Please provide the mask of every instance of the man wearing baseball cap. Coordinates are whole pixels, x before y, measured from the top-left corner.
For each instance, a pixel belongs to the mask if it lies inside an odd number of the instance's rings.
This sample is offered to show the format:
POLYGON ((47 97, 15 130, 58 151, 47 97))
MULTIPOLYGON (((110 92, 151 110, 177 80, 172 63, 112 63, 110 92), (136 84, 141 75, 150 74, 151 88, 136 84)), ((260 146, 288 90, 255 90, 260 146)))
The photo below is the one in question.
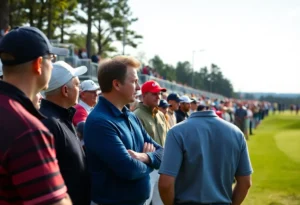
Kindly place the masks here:
POLYGON ((169 107, 171 105, 165 100, 160 100, 158 107, 161 112, 166 115, 169 107))
POLYGON ((73 107, 77 102, 79 94, 79 88, 80 82, 78 77, 87 71, 87 67, 83 66, 75 68, 72 67, 63 61, 59 61, 53 64, 53 69, 48 89, 45 92, 45 97, 42 101, 40 111, 49 118, 42 120, 45 126, 53 133, 55 140, 55 145, 59 166, 70 196, 74 205, 89 205, 90 201, 90 189, 88 173, 86 162, 86 157, 79 140, 75 129, 72 123, 73 116, 77 110, 73 107))
POLYGON ((170 129, 169 121, 169 117, 167 113, 168 113, 169 108, 170 104, 167 104, 169 103, 165 100, 160 100, 160 104, 159 102, 158 108, 164 115, 166 119, 167 123, 168 129, 170 129))
POLYGON ((193 114, 192 113, 197 111, 197 109, 199 102, 195 97, 192 97, 191 100, 192 100, 190 108, 189 114, 193 114))
POLYGON ((179 95, 175 93, 172 93, 168 95, 167 100, 168 104, 170 105, 167 113, 168 117, 168 122, 170 126, 170 128, 177 124, 176 113, 175 113, 179 108, 179 104, 180 100, 179 95))
POLYGON ((100 93, 100 89, 99 87, 94 81, 90 80, 84 80, 80 85, 80 92, 79 97, 80 99, 78 104, 73 107, 76 109, 76 112, 73 118, 73 122, 74 126, 77 126, 78 123, 81 122, 85 121, 88 115, 92 110, 95 105, 96 105, 97 101, 98 94, 100 93))
POLYGON ((180 104, 179 108, 176 112, 176 117, 177 123, 181 122, 188 118, 189 116, 188 114, 190 110, 192 100, 187 96, 185 95, 180 97, 180 104))
POLYGON ((59 48, 52 47, 47 38, 39 29, 32 27, 20 27, 12 30, 1 39, 0 46, 0 56, 3 66, 3 73, 4 79, 0 83, 0 143, 0 170, 2 170, 0 176, 0 204, 71 204, 64 181, 61 175, 57 162, 53 136, 49 131, 39 120, 45 118, 37 110, 32 102, 36 96, 40 91, 48 88, 48 83, 50 79, 52 68, 51 60, 54 54, 59 55, 67 55, 68 50, 59 48))
MULTIPOLYGON (((156 142, 162 146, 164 146, 165 141, 168 129, 169 129, 166 118, 162 112, 158 110, 158 107, 160 99, 161 92, 166 92, 166 89, 161 87, 156 81, 151 80, 144 83, 141 88, 143 102, 139 103, 137 107, 134 112, 135 114, 140 120, 143 126, 147 132, 152 138, 156 142)), ((155 170, 150 174, 151 182, 151 193, 149 198, 146 202, 146 205, 150 204, 152 199, 152 204, 155 205, 159 204, 163 204, 160 198, 157 185, 159 176, 157 170, 155 170)))

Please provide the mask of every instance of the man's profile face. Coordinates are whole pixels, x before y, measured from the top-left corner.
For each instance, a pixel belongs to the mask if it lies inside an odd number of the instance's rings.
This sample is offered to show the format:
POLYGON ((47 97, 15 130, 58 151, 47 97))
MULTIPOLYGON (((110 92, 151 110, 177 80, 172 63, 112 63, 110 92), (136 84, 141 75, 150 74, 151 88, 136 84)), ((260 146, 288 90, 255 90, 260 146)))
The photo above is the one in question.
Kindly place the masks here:
POLYGON ((121 97, 122 96, 124 99, 124 101, 126 104, 134 102, 136 98, 137 91, 140 90, 140 86, 138 82, 137 68, 128 67, 127 70, 125 79, 121 86, 119 92, 121 97))

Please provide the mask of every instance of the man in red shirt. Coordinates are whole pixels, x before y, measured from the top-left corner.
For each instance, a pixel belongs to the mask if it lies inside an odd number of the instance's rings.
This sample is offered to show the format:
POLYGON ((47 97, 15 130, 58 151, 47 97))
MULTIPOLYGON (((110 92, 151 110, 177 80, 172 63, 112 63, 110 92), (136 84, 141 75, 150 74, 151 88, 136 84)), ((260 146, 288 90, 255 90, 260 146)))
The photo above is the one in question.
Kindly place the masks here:
POLYGON ((35 107, 32 102, 38 92, 42 90, 47 89, 52 70, 52 65, 51 60, 54 54, 61 55, 66 55, 68 51, 65 49, 56 48, 52 47, 47 38, 41 31, 33 27, 20 27, 14 29, 5 36, 3 38, 0 43, 0 57, 3 64, 3 73, 4 79, 0 83, 0 147, 0 205, 19 205, 23 204, 28 205, 38 204, 67 205, 72 204, 68 196, 66 187, 62 178, 59 168, 54 147, 54 138, 47 128, 39 120, 44 118, 35 107))
POLYGON ((94 106, 95 106, 97 102, 97 98, 100 91, 98 90, 100 89, 99 87, 94 81, 90 80, 86 80, 82 82, 80 86, 80 99, 78 104, 73 107, 76 109, 76 112, 73 118, 73 122, 74 126, 77 126, 78 123, 86 121, 86 119, 88 115, 92 110, 94 106))

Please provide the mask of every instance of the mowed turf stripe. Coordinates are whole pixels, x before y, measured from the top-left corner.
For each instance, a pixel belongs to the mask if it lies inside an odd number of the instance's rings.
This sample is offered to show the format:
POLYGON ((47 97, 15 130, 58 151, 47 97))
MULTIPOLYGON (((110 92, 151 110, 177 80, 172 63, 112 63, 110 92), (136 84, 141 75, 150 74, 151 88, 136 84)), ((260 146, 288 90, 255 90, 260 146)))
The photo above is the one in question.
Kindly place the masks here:
MULTIPOLYGON (((298 156, 300 156, 300 148, 295 144, 300 142, 300 117, 292 116, 288 113, 278 115, 272 115, 266 118, 258 128, 259 129, 254 130, 255 135, 250 137, 248 144, 252 165, 254 169, 253 178, 253 185, 247 198, 243 204, 248 205, 256 204, 254 205, 289 204, 300 204, 300 163, 298 160, 298 156), (290 149, 288 154, 281 148, 277 145, 283 136, 285 132, 285 136, 292 136, 286 138, 291 138, 294 147, 290 149), (299 133, 299 137, 297 139, 297 133, 299 133), (297 158, 293 156, 297 154, 297 158)), ((292 146, 286 142, 279 146, 292 146)))

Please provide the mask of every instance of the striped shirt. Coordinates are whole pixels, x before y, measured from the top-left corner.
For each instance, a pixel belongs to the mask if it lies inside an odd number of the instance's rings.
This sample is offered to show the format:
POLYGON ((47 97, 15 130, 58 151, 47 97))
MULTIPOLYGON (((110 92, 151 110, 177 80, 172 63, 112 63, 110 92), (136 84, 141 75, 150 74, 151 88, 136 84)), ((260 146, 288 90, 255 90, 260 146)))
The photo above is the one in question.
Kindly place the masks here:
POLYGON ((54 139, 52 135, 42 123, 37 118, 41 119, 42 115, 35 109, 31 101, 17 88, 7 83, 0 81, 0 142, 0 205, 17 205, 22 204, 26 205, 37 204, 49 204, 57 202, 66 196, 66 187, 59 170, 54 147, 54 139))

